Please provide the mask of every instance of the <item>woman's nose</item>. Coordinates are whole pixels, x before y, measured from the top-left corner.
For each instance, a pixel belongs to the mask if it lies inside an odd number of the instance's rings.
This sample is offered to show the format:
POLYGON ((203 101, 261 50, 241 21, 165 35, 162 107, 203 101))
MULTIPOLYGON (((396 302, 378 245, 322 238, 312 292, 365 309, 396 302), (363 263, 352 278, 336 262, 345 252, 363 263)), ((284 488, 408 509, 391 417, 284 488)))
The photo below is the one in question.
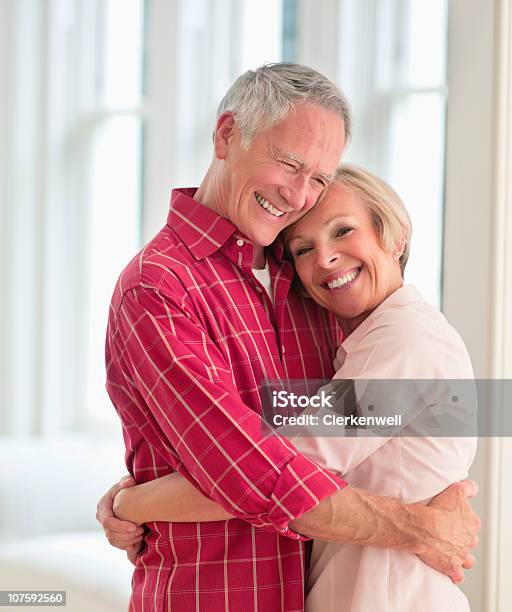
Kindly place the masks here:
POLYGON ((338 263, 339 258, 339 254, 331 249, 323 249, 318 251, 317 264, 321 267, 327 269, 338 263))

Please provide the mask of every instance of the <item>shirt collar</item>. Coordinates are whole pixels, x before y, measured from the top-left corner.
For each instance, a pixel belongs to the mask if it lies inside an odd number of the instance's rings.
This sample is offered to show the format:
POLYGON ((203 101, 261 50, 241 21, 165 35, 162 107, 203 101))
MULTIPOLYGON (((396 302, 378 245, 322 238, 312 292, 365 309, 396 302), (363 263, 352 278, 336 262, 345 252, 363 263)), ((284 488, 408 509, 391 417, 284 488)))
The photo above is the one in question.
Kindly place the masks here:
MULTIPOLYGON (((213 254, 227 243, 232 236, 244 242, 244 261, 252 262, 252 245, 244 235, 239 231, 237 227, 214 211, 193 199, 198 188, 182 188, 172 190, 170 208, 167 219, 167 224, 179 237, 196 259, 203 259, 213 254)), ((282 261, 284 256, 284 242, 281 236, 278 236, 270 248, 278 261, 282 261)), ((228 245, 228 251, 232 251, 232 245, 228 245)))
POLYGON ((385 299, 341 344, 338 358, 341 360, 354 348, 372 325, 377 315, 390 309, 403 306, 423 300, 421 295, 415 286, 411 284, 402 286, 385 299))
POLYGON ((234 225, 211 209, 203 205, 194 199, 197 188, 172 189, 170 208, 166 224, 176 233, 196 259, 202 259, 211 255, 224 245, 237 229, 234 225))

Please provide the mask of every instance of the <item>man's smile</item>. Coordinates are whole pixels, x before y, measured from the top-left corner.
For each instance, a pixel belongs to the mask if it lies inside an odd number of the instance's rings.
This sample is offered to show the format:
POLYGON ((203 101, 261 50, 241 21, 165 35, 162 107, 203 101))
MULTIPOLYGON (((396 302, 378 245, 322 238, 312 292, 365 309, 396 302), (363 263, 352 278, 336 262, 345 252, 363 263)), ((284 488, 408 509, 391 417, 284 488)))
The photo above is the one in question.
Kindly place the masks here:
POLYGON ((255 193, 255 197, 260 206, 265 209, 271 214, 276 217, 282 216, 286 212, 279 209, 274 206, 267 200, 263 196, 256 192, 255 193))

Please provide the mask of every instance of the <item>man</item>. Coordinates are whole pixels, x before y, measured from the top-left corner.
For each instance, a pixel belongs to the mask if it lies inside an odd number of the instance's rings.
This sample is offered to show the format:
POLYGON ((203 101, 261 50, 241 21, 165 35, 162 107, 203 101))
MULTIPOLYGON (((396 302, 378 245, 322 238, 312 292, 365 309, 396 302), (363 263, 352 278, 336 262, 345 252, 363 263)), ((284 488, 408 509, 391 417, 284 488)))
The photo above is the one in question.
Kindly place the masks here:
MULTIPOLYGON (((475 492, 470 483, 450 487, 429 506, 408 505, 356 491, 297 452, 285 439, 266 435, 261 419, 260 388, 266 380, 330 378, 333 373, 332 360, 340 339, 334 318, 291 287, 294 269, 284 258, 279 232, 307 212, 325 193, 350 133, 350 114, 344 96, 325 77, 306 67, 282 63, 247 72, 236 81, 220 104, 214 135, 214 158, 197 191, 174 190, 167 225, 123 271, 113 296, 107 335, 107 388, 123 424, 128 470, 141 483, 176 470, 238 519, 208 523, 148 523, 143 554, 138 557, 133 582, 131 610, 303 610, 304 552, 302 536, 403 548, 419 553, 428 564, 461 581, 462 568, 475 563, 467 548, 476 544, 477 521, 464 496, 475 492)), ((134 553, 129 526, 112 516, 112 498, 119 487, 114 486, 99 503, 98 516, 112 541, 134 553)))

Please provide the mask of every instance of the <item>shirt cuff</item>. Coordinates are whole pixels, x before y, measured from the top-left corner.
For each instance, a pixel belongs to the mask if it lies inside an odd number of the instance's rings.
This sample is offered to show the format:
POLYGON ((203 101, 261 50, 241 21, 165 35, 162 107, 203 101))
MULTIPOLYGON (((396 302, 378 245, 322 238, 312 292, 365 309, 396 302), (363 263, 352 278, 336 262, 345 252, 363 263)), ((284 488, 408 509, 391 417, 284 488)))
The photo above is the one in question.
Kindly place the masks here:
POLYGON ((321 501, 347 486, 348 483, 339 477, 324 469, 305 456, 299 455, 292 458, 286 465, 277 482, 271 497, 273 504, 270 508, 267 517, 271 521, 272 527, 284 536, 299 540, 306 540, 310 539, 290 529, 289 522, 295 520, 318 505, 321 501))

